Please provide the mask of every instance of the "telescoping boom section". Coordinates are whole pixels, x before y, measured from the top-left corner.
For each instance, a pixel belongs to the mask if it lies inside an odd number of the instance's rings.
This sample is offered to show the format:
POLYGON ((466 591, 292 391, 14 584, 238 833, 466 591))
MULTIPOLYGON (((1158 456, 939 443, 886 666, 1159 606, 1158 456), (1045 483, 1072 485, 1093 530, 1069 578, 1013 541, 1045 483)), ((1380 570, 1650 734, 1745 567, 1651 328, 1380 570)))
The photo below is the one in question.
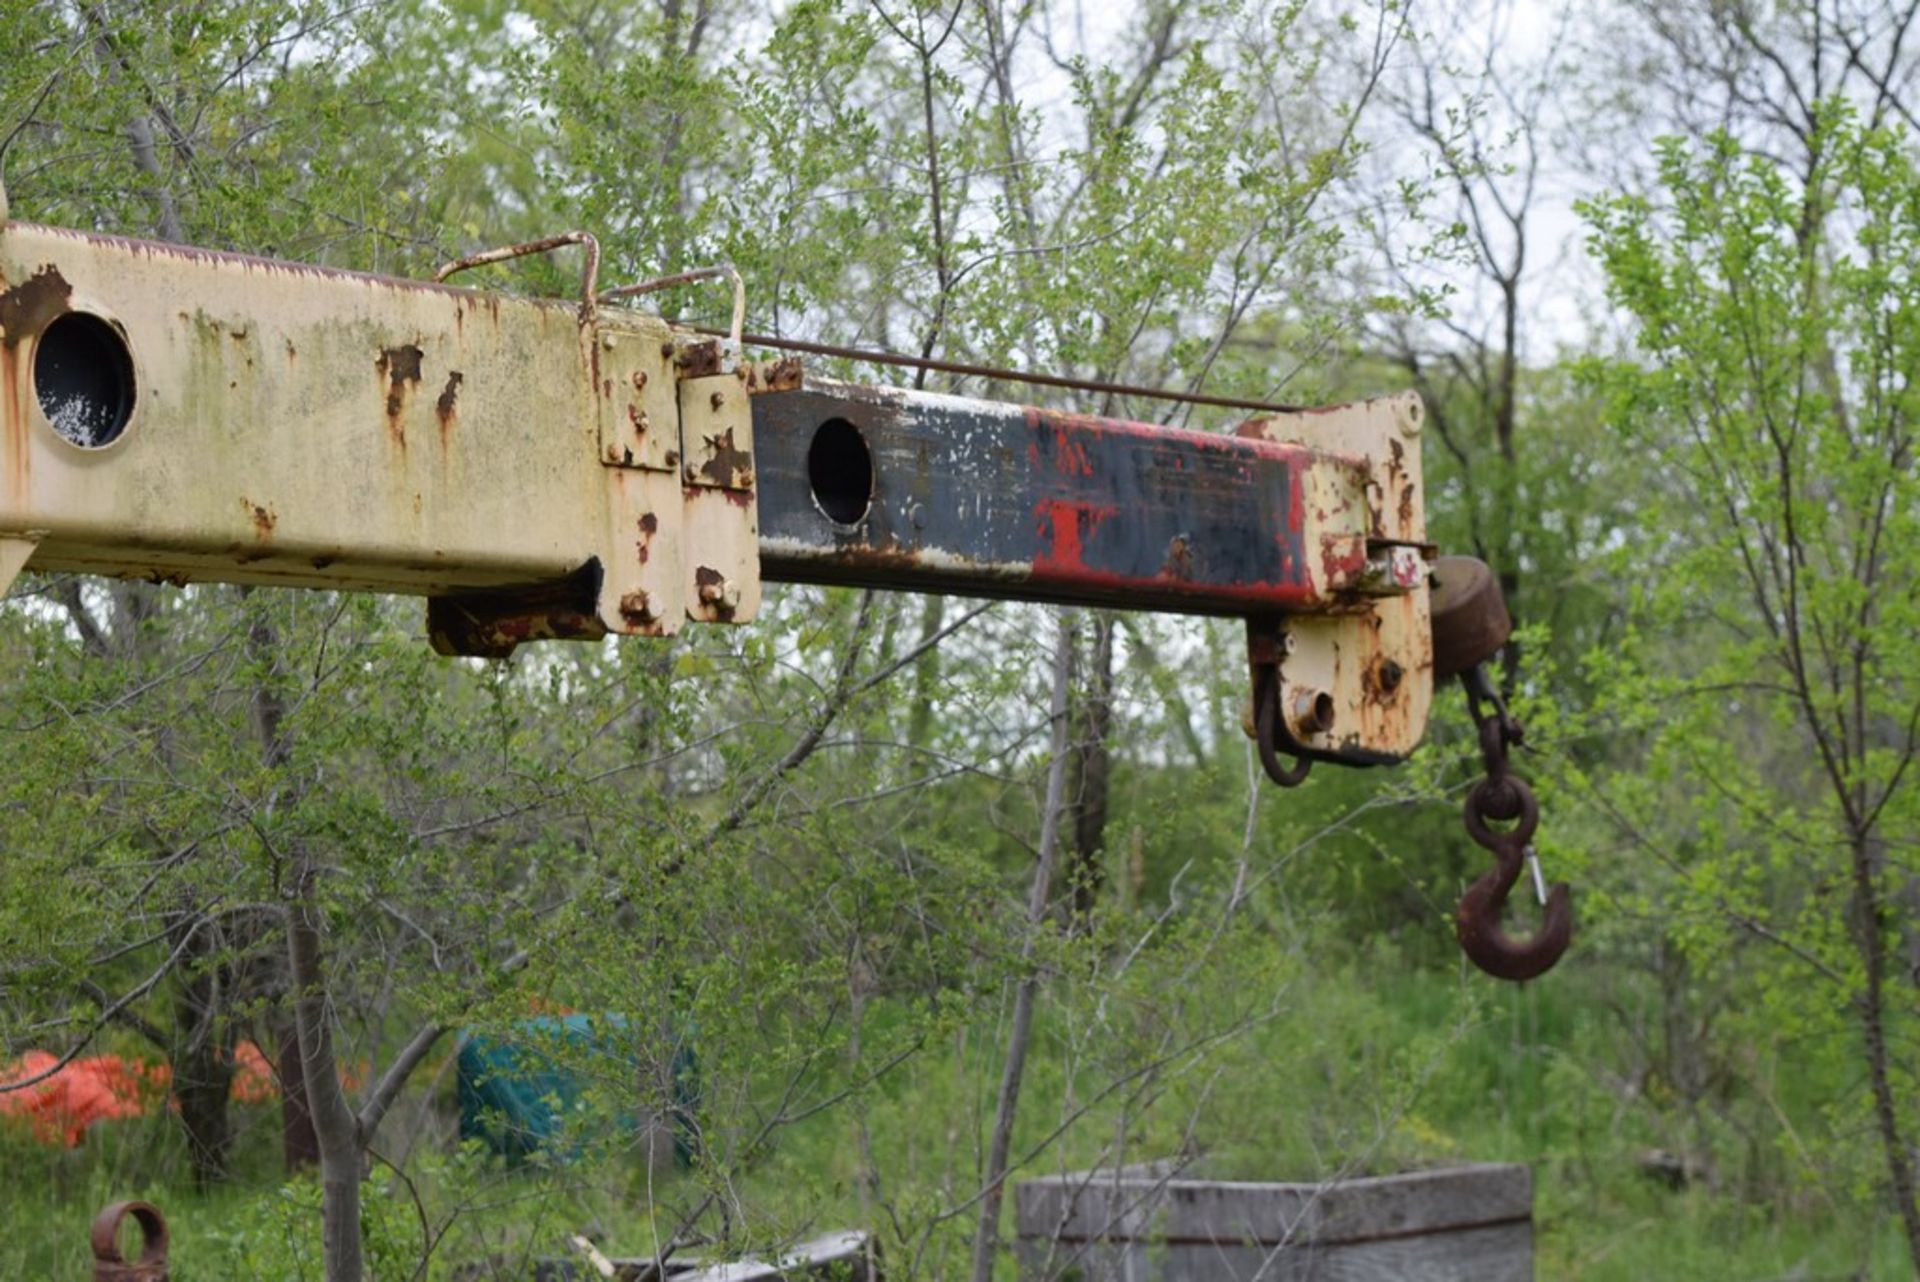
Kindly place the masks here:
POLYGON ((619 304, 589 276, 577 299, 532 299, 11 222, 0 226, 0 586, 23 570, 424 595, 432 643, 443 653, 500 656, 529 639, 671 634, 689 623, 741 624, 755 617, 765 580, 854 585, 1246 619, 1263 734, 1295 759, 1371 764, 1402 759, 1421 739, 1435 683, 1420 458, 1422 404, 1409 394, 1321 410, 1266 414, 1225 435, 814 378, 795 359, 747 360, 738 347, 619 304))
POLYGON ((1466 800, 1467 832, 1497 860, 1461 901, 1455 930, 1469 957, 1495 976, 1526 980, 1553 966, 1571 938, 1569 891, 1541 879, 1532 840, 1539 808, 1507 757, 1524 733, 1479 665, 1503 645, 1512 626, 1485 565, 1436 555, 1426 541, 1421 476, 1422 403, 1409 394, 1323 409, 1272 411, 1220 434, 814 378, 794 358, 747 360, 741 346, 744 298, 737 276, 732 341, 724 343, 624 305, 660 287, 731 274, 715 268, 600 291, 597 244, 582 232, 460 260, 423 283, 11 222, 0 195, 0 593, 24 570, 423 595, 432 645, 445 654, 503 657, 528 640, 670 635, 689 623, 744 624, 758 612, 764 580, 959 594, 1243 619, 1252 687, 1248 726, 1268 776, 1298 784, 1315 761, 1368 766, 1402 760, 1422 739, 1437 679, 1464 678, 1487 772, 1466 800), (444 278, 472 266, 572 246, 585 262, 577 299, 531 299, 450 286, 444 278), (1516 940, 1499 925, 1505 899, 1530 865, 1545 910, 1538 933, 1516 940))

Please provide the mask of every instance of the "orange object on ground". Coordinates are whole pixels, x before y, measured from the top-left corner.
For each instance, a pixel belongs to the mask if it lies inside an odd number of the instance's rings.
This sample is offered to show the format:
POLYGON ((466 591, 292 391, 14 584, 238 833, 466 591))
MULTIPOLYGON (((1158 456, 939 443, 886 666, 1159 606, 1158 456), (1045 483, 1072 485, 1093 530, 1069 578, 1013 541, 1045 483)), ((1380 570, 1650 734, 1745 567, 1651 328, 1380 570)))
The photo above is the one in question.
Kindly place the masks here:
MULTIPOLYGON (((40 1141, 77 1147, 89 1127, 98 1121, 144 1115, 165 1090, 165 1084, 149 1065, 112 1055, 78 1058, 30 1087, 0 1093, 0 1116, 24 1117, 40 1141)), ((27 1052, 0 1076, 0 1086, 34 1078, 55 1067, 58 1057, 39 1050, 27 1052)))
MULTIPOLYGON (((114 1055, 78 1058, 33 1085, 10 1091, 5 1086, 38 1077, 57 1065, 59 1057, 42 1050, 30 1050, 0 1072, 0 1118, 23 1118, 39 1141, 76 1147, 92 1125, 100 1121, 145 1116, 167 1099, 172 1077, 170 1065, 114 1055)), ((264 1104, 279 1098, 280 1092, 273 1065, 253 1041, 242 1041, 235 1046, 231 1099, 244 1104, 264 1104)))

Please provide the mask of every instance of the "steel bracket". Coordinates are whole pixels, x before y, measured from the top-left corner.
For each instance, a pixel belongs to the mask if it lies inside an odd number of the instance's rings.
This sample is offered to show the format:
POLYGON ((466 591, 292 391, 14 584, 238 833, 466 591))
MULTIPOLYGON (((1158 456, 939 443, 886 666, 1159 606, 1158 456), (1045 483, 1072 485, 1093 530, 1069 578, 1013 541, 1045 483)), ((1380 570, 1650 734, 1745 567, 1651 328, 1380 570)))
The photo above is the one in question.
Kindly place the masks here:
POLYGON ((1309 502, 1323 509, 1362 504, 1366 537, 1326 549, 1344 605, 1320 612, 1288 614, 1249 622, 1250 661, 1257 671, 1264 662, 1279 664, 1280 708, 1297 756, 1351 765, 1374 765, 1404 760, 1422 739, 1432 703, 1433 661, 1428 582, 1432 550, 1425 540, 1420 444, 1424 407, 1410 392, 1326 410, 1282 414, 1251 421, 1237 429, 1240 436, 1307 446, 1317 452, 1348 455, 1360 466, 1363 486, 1353 493, 1344 472, 1315 468, 1309 475, 1309 502), (1284 645, 1266 643, 1266 634, 1284 635, 1284 645))
POLYGON ((689 550, 684 587, 687 617, 704 622, 746 622, 757 614, 761 598, 756 471, 751 398, 746 366, 738 370, 682 377, 678 384, 685 536, 689 550))

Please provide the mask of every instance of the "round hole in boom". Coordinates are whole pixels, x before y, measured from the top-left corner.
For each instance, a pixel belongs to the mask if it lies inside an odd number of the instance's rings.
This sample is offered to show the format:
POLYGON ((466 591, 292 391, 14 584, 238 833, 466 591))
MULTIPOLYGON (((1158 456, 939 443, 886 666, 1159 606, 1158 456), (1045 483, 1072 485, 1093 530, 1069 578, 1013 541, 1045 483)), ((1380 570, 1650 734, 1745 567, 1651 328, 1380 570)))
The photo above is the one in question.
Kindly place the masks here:
POLYGON ((35 346, 33 377, 37 399, 50 425, 63 439, 80 448, 100 449, 120 438, 132 414, 135 401, 135 375, 131 354, 122 333, 99 316, 77 311, 58 316, 40 335, 35 346))
POLYGON ((869 510, 874 490, 874 471, 871 453, 860 431, 845 419, 827 419, 816 430, 809 448, 807 462, 808 476, 813 498, 819 509, 836 525, 850 527, 861 523, 869 510))

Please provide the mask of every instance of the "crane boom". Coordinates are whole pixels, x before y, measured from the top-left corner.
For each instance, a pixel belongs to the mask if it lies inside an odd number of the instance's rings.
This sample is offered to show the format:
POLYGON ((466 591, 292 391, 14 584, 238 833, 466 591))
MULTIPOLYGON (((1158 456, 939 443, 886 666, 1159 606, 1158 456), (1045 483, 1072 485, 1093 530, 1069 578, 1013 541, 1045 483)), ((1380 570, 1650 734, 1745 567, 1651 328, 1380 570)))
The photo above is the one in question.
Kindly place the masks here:
POLYGON ((1466 801, 1468 832, 1498 860, 1461 903, 1455 931, 1476 965, 1510 980, 1538 976, 1565 951, 1572 926, 1567 889, 1554 887, 1538 934, 1515 941, 1498 924, 1505 898, 1532 857, 1538 804, 1506 758, 1523 733, 1477 665, 1504 644, 1511 624, 1486 566, 1443 558, 1426 541, 1420 449, 1423 404, 1412 394, 1260 417, 1220 435, 976 399, 814 379, 792 358, 753 362, 740 352, 741 293, 730 344, 613 302, 721 273, 709 268, 601 293, 594 239, 579 231, 449 264, 431 284, 9 221, 0 195, 0 593, 25 569, 425 596, 430 641, 442 654, 503 657, 528 640, 672 634, 688 623, 744 624, 758 613, 763 581, 855 585, 1244 619, 1253 694, 1248 722, 1267 774, 1291 786, 1317 761, 1366 766, 1402 761, 1423 738, 1437 678, 1464 675, 1489 774, 1466 801), (586 260, 577 303, 446 286, 453 270, 575 244, 586 260))
POLYGON ((1284 747, 1304 757, 1365 764, 1402 759, 1422 736, 1434 685, 1417 398, 1410 395, 1258 418, 1227 435, 814 378, 793 359, 748 361, 733 346, 602 299, 590 278, 577 301, 531 298, 13 222, 0 228, 0 585, 25 568, 188 582, 226 582, 424 595, 433 645, 449 654, 503 655, 527 639, 671 634, 687 623, 740 624, 755 617, 764 580, 859 585, 1245 618, 1257 663, 1275 668, 1284 747))

